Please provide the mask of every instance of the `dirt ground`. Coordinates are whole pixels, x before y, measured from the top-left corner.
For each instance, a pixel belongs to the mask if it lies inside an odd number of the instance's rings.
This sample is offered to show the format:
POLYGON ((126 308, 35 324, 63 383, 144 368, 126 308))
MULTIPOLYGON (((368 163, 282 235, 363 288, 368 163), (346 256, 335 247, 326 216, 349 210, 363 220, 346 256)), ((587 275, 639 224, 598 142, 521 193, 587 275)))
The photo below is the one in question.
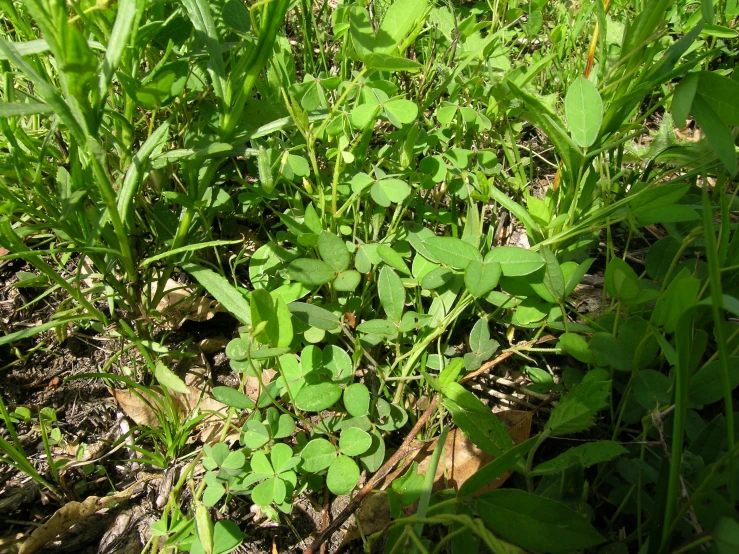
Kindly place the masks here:
MULTIPOLYGON (((123 345, 121 341, 88 329, 77 329, 69 325, 63 337, 51 330, 8 346, 0 346, 0 393, 10 414, 18 407, 29 408, 32 414, 30 422, 16 422, 16 431, 27 455, 42 475, 47 475, 48 467, 37 419, 40 408, 53 408, 61 438, 51 449, 55 459, 98 461, 60 471, 64 498, 56 498, 46 493, 31 479, 0 461, 0 552, 14 552, 33 531, 45 523, 65 503, 121 491, 147 478, 130 499, 87 517, 37 552, 49 554, 139 554, 151 536, 149 526, 159 518, 173 481, 187 464, 185 460, 165 470, 135 462, 125 447, 112 452, 113 446, 125 431, 135 426, 117 403, 102 379, 78 376, 103 371, 119 373, 129 360, 124 354, 111 364, 111 360, 123 345)), ((235 551, 242 554, 302 552, 324 523, 320 503, 316 507, 307 497, 296 501, 289 520, 277 525, 255 512, 247 496, 232 499, 223 515, 211 509, 213 520, 226 517, 237 523, 246 536, 245 542, 235 551)), ((29 305, 45 288, 16 288, 18 271, 32 271, 24 262, 6 262, 0 264, 0 331, 12 333, 48 320, 58 309, 62 296, 51 295, 29 305)), ((214 383, 233 385, 234 378, 223 350, 226 340, 232 336, 238 324, 227 314, 219 313, 207 322, 187 322, 167 337, 167 342, 179 347, 188 337, 194 345, 211 345, 203 360, 214 383)), ((336 515, 349 500, 341 497, 332 502, 331 512, 336 515)), ((343 533, 336 533, 327 551, 335 552, 343 540, 343 533)), ((4 422, 0 427, 0 437, 10 439, 4 422)), ((362 552, 361 543, 356 547, 343 552, 362 552)), ((194 441, 190 446, 193 451, 200 445, 194 441)))

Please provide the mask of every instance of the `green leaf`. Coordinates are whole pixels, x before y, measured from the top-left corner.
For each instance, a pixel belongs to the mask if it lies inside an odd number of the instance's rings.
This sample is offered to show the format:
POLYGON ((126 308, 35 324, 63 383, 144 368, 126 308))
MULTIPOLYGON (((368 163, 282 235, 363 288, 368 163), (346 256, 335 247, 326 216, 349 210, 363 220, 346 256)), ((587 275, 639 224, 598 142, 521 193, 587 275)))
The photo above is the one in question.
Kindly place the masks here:
POLYGON ((279 474, 294 467, 293 456, 292 448, 288 445, 283 443, 275 443, 270 454, 271 464, 275 473, 279 474))
POLYGON ((384 461, 386 450, 384 440, 381 433, 376 428, 369 432, 372 437, 372 445, 368 451, 364 455, 359 458, 362 465, 368 472, 373 473, 380 469, 384 461))
POLYGON ((483 262, 476 260, 472 260, 465 270, 464 279, 466 288, 474 297, 478 298, 484 295, 497 286, 502 271, 500 263, 496 262, 483 262))
POLYGON ((388 101, 383 104, 384 109, 388 112, 389 118, 394 125, 397 122, 401 124, 408 124, 414 122, 418 114, 418 107, 414 102, 401 98, 397 98, 388 101))
POLYGON ((653 410, 658 407, 670 403, 671 399, 670 389, 671 387, 671 381, 669 377, 657 371, 645 369, 640 369, 633 386, 633 392, 634 398, 638 404, 647 410, 653 410))
MULTIPOLYGON (((690 379, 688 396, 692 407, 701 406, 714 403, 722 399, 724 391, 722 377, 723 368, 720 360, 706 364, 696 373, 690 379)), ((733 357, 729 359, 728 365, 730 373, 730 386, 732 390, 739 386, 739 357, 733 357)))
POLYGON ((134 98, 137 103, 145 108, 152 109, 172 102, 184 89, 189 71, 189 64, 187 60, 181 59, 164 65, 156 69, 141 82, 133 80, 121 80, 130 96, 134 98))
POLYGON ((410 276, 411 272, 400 254, 390 247, 383 244, 377 245, 377 254, 383 261, 396 270, 406 275, 410 276))
POLYGON ((326 480, 326 485, 331 492, 337 495, 342 495, 347 494, 355 487, 359 480, 360 472, 358 465, 349 457, 342 455, 334 460, 329 467, 326 480))
POLYGON ((300 302, 293 302, 287 305, 293 316, 309 326, 332 332, 340 329, 340 322, 338 316, 327 310, 317 305, 300 302))
POLYGON ((361 274, 355 270, 347 270, 338 274, 333 283, 334 288, 338 291, 350 292, 355 290, 359 285, 361 281, 361 274))
POLYGON ((739 551, 739 524, 731 517, 724 515, 718 521, 711 534, 714 539, 718 554, 730 554, 739 551))
POLYGON ((704 101, 723 123, 728 126, 739 126, 739 108, 736 101, 739 96, 739 81, 722 75, 716 72, 703 71, 697 72, 700 82, 695 94, 704 101))
POLYGON ((521 276, 530 274, 538 270, 544 266, 545 262, 539 254, 533 251, 521 248, 508 246, 501 246, 490 251, 485 257, 485 262, 499 262, 504 276, 509 277, 521 276))
POLYGON ((225 495, 226 491, 225 487, 219 483, 214 483, 216 484, 208 485, 203 494, 203 504, 207 507, 212 507, 225 495))
POLYGON ((224 386, 217 386, 212 389, 213 397, 217 400, 228 406, 234 407, 240 409, 255 409, 255 404, 253 400, 239 391, 230 387, 224 386))
POLYGON ((411 190, 408 184, 398 179, 390 178, 378 181, 371 186, 370 190, 370 194, 373 200, 379 205, 383 207, 388 207, 394 203, 399 203, 406 199, 410 194, 411 190))
POLYGON ((252 491, 252 499, 255 504, 262 507, 267 507, 276 499, 284 499, 286 492, 286 487, 284 482, 280 479, 276 477, 271 477, 256 486, 252 491))
POLYGON ((343 430, 340 437, 339 443, 339 447, 342 453, 348 456, 358 456, 365 453, 370 447, 372 443, 372 438, 367 432, 355 427, 351 427, 343 430))
POLYGON ((679 128, 685 128, 686 120, 691 110, 699 81, 699 77, 697 73, 690 73, 684 77, 675 89, 672 100, 671 108, 675 125, 679 128))
POLYGON ((349 15, 350 35, 354 48, 359 56, 363 60, 374 51, 375 43, 375 34, 367 11, 359 6, 354 5, 349 8, 349 15))
POLYGON ((277 429, 274 434, 274 438, 278 439, 292 436, 295 430, 295 423, 292 417, 288 414, 281 414, 277 424, 277 429))
POLYGON ((241 436, 244 445, 251 449, 257 449, 268 443, 271 437, 268 429, 261 421, 249 419, 246 424, 246 429, 241 436))
POLYGON ((452 237, 446 237, 432 236, 421 241, 429 254, 433 257, 432 261, 445 264, 455 269, 465 270, 471 261, 481 261, 482 257, 479 251, 473 246, 459 239, 452 237))
POLYGON ((231 551, 237 547, 242 541, 244 536, 237 524, 229 520, 222 520, 215 523, 213 534, 213 554, 223 554, 231 551))
MULTIPOLYGON (((734 39, 739 37, 739 31, 719 25, 711 24, 705 24, 701 32, 701 36, 705 36, 728 39, 734 39)), ((713 4, 708 0, 703 0, 704 5, 708 3, 713 4)))
POLYGON ((511 448, 512 442, 504 424, 493 414, 489 407, 485 406, 478 398, 456 382, 449 382, 442 389, 444 406, 452 413, 455 424, 459 426, 467 437, 481 449, 492 456, 497 456, 511 448))
POLYGON ((302 460, 302 464, 301 469, 308 473, 315 473, 328 468, 337 456, 336 448, 327 440, 322 438, 318 438, 310 441, 303 449, 300 453, 302 460))
POLYGON ((381 269, 378 281, 378 293, 380 302, 388 317, 392 321, 399 322, 402 317, 405 301, 405 289, 401 280, 392 268, 385 266, 381 269))
POLYGON ((322 285, 332 280, 335 276, 335 270, 328 264, 319 260, 307 258, 300 258, 290 262, 287 268, 287 272, 290 278, 307 285, 316 286, 322 285))
POLYGON ((587 341, 580 335, 573 333, 565 333, 560 336, 558 346, 564 350, 568 354, 577 360, 584 363, 590 363, 592 355, 589 349, 587 341))
POLYGON ((241 451, 233 451, 228 454, 224 461, 220 464, 222 468, 227 469, 241 469, 246 462, 245 454, 241 451))
POLYGON ((565 109, 568 126, 572 137, 576 144, 581 147, 589 147, 595 142, 603 119, 603 103, 597 89, 593 83, 584 77, 577 77, 568 89, 565 101, 565 109))
POLYGON ((371 53, 364 56, 363 62, 370 68, 383 71, 396 72, 404 71, 413 72, 420 70, 424 67, 421 64, 413 60, 397 56, 380 53, 371 53))
POLYGON ((696 121, 705 134, 708 142, 729 173, 732 174, 736 172, 736 161, 737 157, 733 135, 722 118, 717 115, 712 106, 696 95, 693 101, 692 110, 693 115, 696 121))
POLYGON ((248 8, 239 0, 230 0, 224 5, 222 13, 223 22, 230 27, 242 33, 248 33, 251 29, 251 21, 248 8))
POLYGON ((419 167, 420 171, 429 176, 434 183, 441 183, 445 178, 447 174, 447 167, 443 158, 438 155, 434 155, 423 158, 420 162, 419 167))
POLYGON ((571 448, 554 458, 540 464, 531 471, 530 475, 542 475, 560 472, 576 465, 587 468, 597 464, 605 462, 622 455, 628 453, 627 449, 617 442, 611 441, 596 441, 571 448))
POLYGON ((638 277, 633 269, 625 262, 619 258, 614 258, 609 261, 605 275, 605 286, 608 293, 613 297, 622 300, 630 300, 635 298, 639 295, 640 289, 638 283, 638 277))
POLYGON ((374 52, 385 53, 391 53, 396 52, 400 44, 413 29, 424 15, 427 5, 427 0, 395 0, 387 10, 380 26, 378 30, 374 48, 374 52))
POLYGON ((560 302, 565 298, 565 280, 563 272, 555 255, 547 247, 541 247, 539 252, 545 263, 544 285, 549 293, 555 301, 560 302))
POLYGON ((301 410, 309 412, 319 412, 329 408, 335 404, 341 396, 342 390, 340 386, 334 383, 326 382, 322 383, 307 385, 300 390, 295 399, 296 406, 301 410))
POLYGON ((351 256, 344 241, 332 233, 324 230, 319 234, 317 247, 321 258, 332 267, 337 272, 341 272, 347 269, 351 261, 351 256))
POLYGON ((202 267, 193 263, 188 263, 181 266, 181 268, 189 273, 219 302, 234 316, 244 324, 251 324, 250 317, 251 310, 249 304, 243 295, 230 282, 220 275, 211 270, 202 267))
POLYGON ((277 347, 283 347, 288 345, 290 341, 285 344, 278 344, 280 337, 275 302, 270 293, 265 289, 257 289, 252 292, 250 297, 252 325, 255 327, 262 322, 266 322, 264 330, 255 338, 264 344, 277 347))
POLYGON ((425 274, 421 280, 421 285, 423 289, 432 290, 448 285, 454 280, 455 274, 453 271, 446 267, 437 267, 425 274))
POLYGON ((345 389, 343 396, 343 403, 349 414, 355 417, 363 416, 369 414, 370 402, 370 394, 369 390, 364 384, 358 383, 354 383, 345 389))
POLYGON ((372 319, 374 320, 369 320, 362 323, 357 326, 357 331, 365 333, 387 336, 395 335, 399 331, 398 324, 386 319, 372 319))
POLYGON ((251 461, 251 467, 253 472, 266 476, 275 473, 266 455, 263 451, 257 451, 252 454, 251 461))
POLYGON ((54 111, 53 107, 41 102, 33 101, 27 102, 0 102, 0 118, 5 118, 21 116, 27 116, 37 114, 51 113, 54 111))
POLYGON ((658 326, 663 327, 666 332, 670 333, 675 331, 681 314, 696 302, 700 293, 701 281, 696 278, 691 276, 687 269, 684 270, 673 279, 665 291, 656 302, 652 319, 654 324, 658 326))
POLYGON ((376 120, 380 112, 380 107, 378 104, 370 103, 364 103, 366 104, 361 104, 353 108, 350 115, 351 125, 358 130, 363 130, 369 128, 376 120))
POLYGON ((354 374, 352 370, 352 362, 350 357, 343 349, 336 345, 330 345, 325 347, 322 353, 322 361, 323 367, 331 373, 332 378, 335 382, 344 381, 349 381, 353 380, 354 374))
POLYGON ((501 489, 482 493, 477 503, 477 512, 491 531, 504 539, 520 546, 524 549, 557 554, 589 548, 602 543, 604 539, 592 525, 579 514, 566 505, 551 499, 529 493, 519 489, 501 489))
POLYGON ((190 392, 183 380, 167 367, 158 359, 155 366, 154 375, 155 377, 160 384, 169 390, 183 394, 190 394, 190 392))
POLYGON ((557 436, 575 433, 589 428, 593 424, 595 415, 600 410, 607 406, 607 402, 610 392, 611 382, 594 379, 584 381, 564 396, 553 410, 545 427, 545 431, 550 435, 557 436))

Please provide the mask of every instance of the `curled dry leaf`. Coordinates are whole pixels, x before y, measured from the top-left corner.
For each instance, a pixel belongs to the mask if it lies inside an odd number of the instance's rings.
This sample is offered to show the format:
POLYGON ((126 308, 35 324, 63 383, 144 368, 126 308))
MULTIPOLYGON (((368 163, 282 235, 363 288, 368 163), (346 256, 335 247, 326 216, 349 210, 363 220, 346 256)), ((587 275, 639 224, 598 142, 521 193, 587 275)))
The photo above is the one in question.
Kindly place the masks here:
POLYGON ((141 396, 134 393, 128 389, 113 389, 111 392, 117 403, 126 415, 139 425, 151 427, 157 427, 159 424, 152 406, 141 396))
MULTIPOLYGON (((165 321, 165 327, 170 328, 177 328, 186 320, 200 322, 212 319, 216 313, 225 309, 217 302, 204 295, 193 295, 191 290, 179 282, 169 279, 166 283, 163 296, 157 306, 157 310, 165 321)), ((156 283, 151 283, 152 290, 156 287, 156 283)))
POLYGON ((130 498, 143 482, 150 480, 153 476, 137 482, 123 491, 111 496, 101 497, 93 496, 89 497, 82 502, 70 502, 63 506, 45 523, 33 531, 20 548, 19 554, 31 554, 63 532, 82 520, 107 506, 113 502, 119 502, 130 498))
MULTIPOLYGON (((170 392, 170 396, 183 416, 198 408, 201 413, 209 413, 198 425, 200 432, 199 439, 205 442, 209 442, 215 439, 222 428, 222 417, 227 411, 227 406, 213 398, 210 392, 210 387, 202 377, 194 372, 194 367, 186 379, 187 383, 195 383, 186 385, 188 394, 170 392)), ((110 391, 125 414, 139 425, 153 427, 160 427, 160 423, 155 409, 156 401, 148 397, 148 395, 135 392, 129 389, 118 389, 110 391)), ((164 400, 160 387, 151 387, 150 391, 164 400)))

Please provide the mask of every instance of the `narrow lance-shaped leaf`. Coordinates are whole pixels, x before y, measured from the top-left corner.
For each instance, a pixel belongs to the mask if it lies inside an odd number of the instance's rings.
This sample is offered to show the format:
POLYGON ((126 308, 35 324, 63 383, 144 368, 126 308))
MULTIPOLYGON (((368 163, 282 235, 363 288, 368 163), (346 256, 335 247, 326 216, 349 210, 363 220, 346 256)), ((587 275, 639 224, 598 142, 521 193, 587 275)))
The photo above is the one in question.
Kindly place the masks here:
POLYGON ((388 266, 384 266, 380 272, 378 283, 378 293, 381 304, 389 319, 393 321, 400 321, 403 312, 405 301, 405 290, 402 282, 394 270, 388 266))
POLYGON ((118 67, 119 63, 124 51, 127 47, 134 27, 134 23, 138 20, 143 12, 145 2, 141 0, 119 0, 115 22, 112 30, 99 76, 98 89, 98 97, 101 103, 104 103, 112 77, 118 67))

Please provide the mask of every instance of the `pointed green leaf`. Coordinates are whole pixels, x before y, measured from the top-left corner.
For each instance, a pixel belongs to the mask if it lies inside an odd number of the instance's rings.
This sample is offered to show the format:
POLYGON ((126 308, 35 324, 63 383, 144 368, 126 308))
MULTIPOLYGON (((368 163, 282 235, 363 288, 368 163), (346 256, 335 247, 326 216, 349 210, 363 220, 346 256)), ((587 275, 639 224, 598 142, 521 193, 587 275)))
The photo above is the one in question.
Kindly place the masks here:
POLYGON ((401 280, 392 268, 388 266, 383 266, 378 281, 378 293, 381 304, 387 315, 390 320, 398 322, 401 320, 404 308, 406 294, 405 289, 401 280))
POLYGON ((479 515, 490 529, 499 536, 527 550, 557 554, 586 549, 602 543, 604 539, 593 526, 578 513, 563 503, 517 489, 501 489, 482 493, 477 503, 477 510, 479 515))

